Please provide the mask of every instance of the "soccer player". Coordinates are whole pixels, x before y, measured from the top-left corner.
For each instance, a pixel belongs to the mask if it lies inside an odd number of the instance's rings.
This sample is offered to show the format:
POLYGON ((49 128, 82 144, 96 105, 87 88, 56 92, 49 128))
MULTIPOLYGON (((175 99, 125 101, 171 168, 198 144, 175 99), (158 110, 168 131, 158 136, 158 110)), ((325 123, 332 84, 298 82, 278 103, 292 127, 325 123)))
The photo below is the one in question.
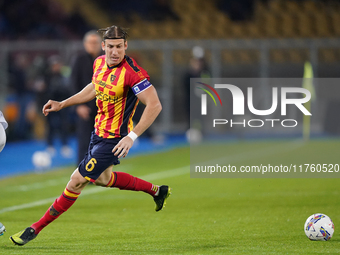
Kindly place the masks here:
POLYGON ((8 125, 1 111, 0 112, 0 152, 2 151, 5 146, 6 142, 6 135, 5 130, 8 126, 8 125))
POLYGON ((138 66, 136 62, 125 54, 128 45, 126 40, 127 32, 118 25, 99 30, 103 33, 102 49, 105 51, 105 55, 99 57, 94 61, 92 82, 81 91, 65 100, 60 102, 50 100, 43 106, 43 112, 45 116, 52 112, 61 110, 66 107, 84 103, 96 98, 98 112, 95 121, 95 130, 92 134, 88 151, 84 158, 72 175, 63 193, 50 207, 41 219, 17 234, 12 235, 10 239, 14 244, 23 245, 37 237, 40 231, 72 206, 86 185, 90 182, 103 187, 114 187, 125 190, 143 191, 151 195, 156 203, 156 211, 161 210, 170 194, 170 187, 164 185, 158 186, 123 172, 112 172, 112 166, 120 163, 119 158, 126 157, 136 138, 142 134, 155 120, 162 108, 156 91, 149 81, 149 76, 145 70, 138 66), (137 125, 133 128, 132 118, 139 99, 146 106, 141 118, 137 125))

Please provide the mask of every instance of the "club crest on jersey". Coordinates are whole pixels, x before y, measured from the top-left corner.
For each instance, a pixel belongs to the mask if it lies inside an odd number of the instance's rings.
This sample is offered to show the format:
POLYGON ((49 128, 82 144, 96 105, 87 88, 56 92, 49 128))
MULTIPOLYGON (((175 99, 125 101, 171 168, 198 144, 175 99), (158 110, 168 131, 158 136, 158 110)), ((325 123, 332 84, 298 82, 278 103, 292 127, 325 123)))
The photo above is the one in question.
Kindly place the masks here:
POLYGON ((116 76, 117 75, 112 74, 111 75, 110 79, 111 83, 115 80, 116 76))

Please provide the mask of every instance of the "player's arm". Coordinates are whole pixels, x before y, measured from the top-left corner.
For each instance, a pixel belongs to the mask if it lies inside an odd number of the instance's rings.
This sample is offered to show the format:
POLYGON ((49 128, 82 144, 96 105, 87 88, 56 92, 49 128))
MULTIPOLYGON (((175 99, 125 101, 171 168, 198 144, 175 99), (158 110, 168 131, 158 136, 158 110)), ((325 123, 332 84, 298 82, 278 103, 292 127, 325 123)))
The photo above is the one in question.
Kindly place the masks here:
POLYGON ((153 123, 159 114, 161 112, 162 108, 160 101, 158 97, 156 89, 152 86, 149 87, 149 88, 142 92, 137 95, 138 99, 146 106, 140 120, 136 126, 134 127, 133 132, 139 136, 153 123))
MULTIPOLYGON (((133 130, 136 135, 139 136, 153 123, 161 111, 162 107, 157 94, 156 89, 151 85, 150 87, 137 95, 138 99, 146 106, 140 120, 133 130)), ((120 155, 117 157, 125 157, 128 153, 134 142, 132 138, 127 136, 120 140, 120 141, 113 149, 114 155, 120 155)))
POLYGON ((82 104, 88 102, 92 100, 96 97, 96 92, 93 84, 91 83, 78 93, 60 102, 56 101, 50 100, 44 105, 43 109, 43 113, 46 117, 49 113, 49 112, 58 111, 62 109, 73 105, 82 104))

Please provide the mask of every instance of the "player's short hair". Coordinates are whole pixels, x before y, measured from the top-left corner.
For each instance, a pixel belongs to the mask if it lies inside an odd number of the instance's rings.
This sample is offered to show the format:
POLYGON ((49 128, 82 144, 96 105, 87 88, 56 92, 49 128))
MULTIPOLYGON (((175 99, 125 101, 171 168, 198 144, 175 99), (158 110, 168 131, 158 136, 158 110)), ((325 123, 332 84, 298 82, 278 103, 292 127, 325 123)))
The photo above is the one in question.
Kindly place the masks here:
POLYGON ((102 33, 102 38, 104 42, 107 39, 124 39, 125 42, 128 36, 127 29, 125 29, 119 26, 113 25, 113 26, 105 28, 99 29, 98 32, 101 33, 102 33))
POLYGON ((86 32, 83 38, 84 43, 90 35, 95 35, 99 37, 100 37, 100 36, 96 30, 91 30, 87 32, 86 32))

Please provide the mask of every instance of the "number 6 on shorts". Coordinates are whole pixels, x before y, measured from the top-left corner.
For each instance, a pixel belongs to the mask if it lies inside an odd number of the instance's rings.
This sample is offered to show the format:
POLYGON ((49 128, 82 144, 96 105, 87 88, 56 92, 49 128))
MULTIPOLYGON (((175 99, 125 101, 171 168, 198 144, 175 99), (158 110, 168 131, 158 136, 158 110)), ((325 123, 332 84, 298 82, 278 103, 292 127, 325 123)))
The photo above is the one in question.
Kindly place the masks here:
POLYGON ((90 172, 94 169, 95 165, 96 163, 97 165, 97 160, 95 158, 91 158, 87 164, 86 165, 86 169, 89 173, 90 172))

